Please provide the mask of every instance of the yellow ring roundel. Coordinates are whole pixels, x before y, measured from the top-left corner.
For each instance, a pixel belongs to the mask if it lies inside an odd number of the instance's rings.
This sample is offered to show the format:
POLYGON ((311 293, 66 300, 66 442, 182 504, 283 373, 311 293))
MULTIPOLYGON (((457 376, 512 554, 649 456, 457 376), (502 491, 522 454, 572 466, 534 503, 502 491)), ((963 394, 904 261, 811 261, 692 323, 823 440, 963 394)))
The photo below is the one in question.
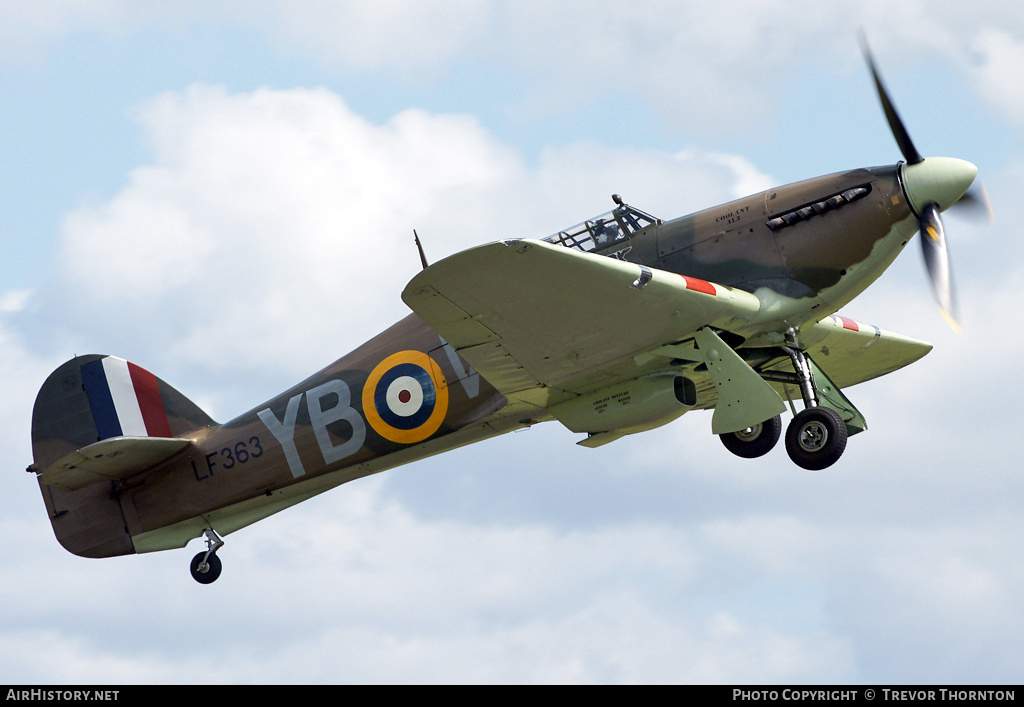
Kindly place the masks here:
POLYGON ((396 353, 386 358, 372 370, 363 388, 362 397, 363 413, 371 427, 381 436, 391 441, 406 444, 421 442, 435 433, 444 420, 448 407, 448 394, 446 381, 440 368, 428 355, 418 351, 407 350, 396 353))

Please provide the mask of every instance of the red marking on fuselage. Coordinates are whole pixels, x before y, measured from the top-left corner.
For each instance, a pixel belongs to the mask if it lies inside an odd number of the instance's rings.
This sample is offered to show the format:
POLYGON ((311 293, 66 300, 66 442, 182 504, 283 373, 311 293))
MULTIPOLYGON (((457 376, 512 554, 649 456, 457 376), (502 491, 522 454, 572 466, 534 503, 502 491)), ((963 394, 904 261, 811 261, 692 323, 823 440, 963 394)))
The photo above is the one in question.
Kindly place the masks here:
POLYGON ((411 399, 411 392, 407 390, 403 390, 399 393, 398 398, 401 403, 408 403, 411 399))

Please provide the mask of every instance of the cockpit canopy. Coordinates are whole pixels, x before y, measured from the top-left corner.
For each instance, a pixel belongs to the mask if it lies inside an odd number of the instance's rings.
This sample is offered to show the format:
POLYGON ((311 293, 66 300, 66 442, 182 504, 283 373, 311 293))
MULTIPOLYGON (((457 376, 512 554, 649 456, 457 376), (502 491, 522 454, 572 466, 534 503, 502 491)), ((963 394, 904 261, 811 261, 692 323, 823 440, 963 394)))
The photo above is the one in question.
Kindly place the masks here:
POLYGON ((580 224, 547 237, 541 240, 554 244, 587 252, 603 250, 617 244, 625 243, 636 233, 653 224, 661 224, 661 220, 624 203, 619 195, 613 195, 613 200, 619 205, 613 210, 587 220, 580 224))

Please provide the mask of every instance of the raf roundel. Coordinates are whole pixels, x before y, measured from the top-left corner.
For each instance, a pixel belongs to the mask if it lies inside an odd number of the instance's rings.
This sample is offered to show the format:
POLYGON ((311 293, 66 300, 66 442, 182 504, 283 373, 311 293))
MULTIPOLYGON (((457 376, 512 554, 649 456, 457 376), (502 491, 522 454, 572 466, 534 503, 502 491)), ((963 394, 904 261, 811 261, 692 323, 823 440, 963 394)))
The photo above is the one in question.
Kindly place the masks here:
POLYGON ((371 371, 362 391, 363 414, 373 429, 384 438, 394 442, 412 444, 425 440, 438 430, 447 412, 448 404, 447 384, 439 367, 428 355, 417 351, 402 351, 387 357, 371 371))

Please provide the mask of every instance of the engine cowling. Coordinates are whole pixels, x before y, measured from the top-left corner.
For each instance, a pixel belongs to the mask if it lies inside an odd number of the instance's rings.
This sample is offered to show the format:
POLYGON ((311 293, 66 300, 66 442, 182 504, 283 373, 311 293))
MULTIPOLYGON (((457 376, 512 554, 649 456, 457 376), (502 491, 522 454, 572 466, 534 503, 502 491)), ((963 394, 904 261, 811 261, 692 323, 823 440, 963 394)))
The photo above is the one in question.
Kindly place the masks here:
POLYGON ((695 384, 688 378, 673 374, 656 374, 625 381, 573 399, 552 407, 550 411, 555 418, 573 432, 593 434, 613 432, 622 435, 653 429, 673 420, 697 405, 697 394, 695 384))

